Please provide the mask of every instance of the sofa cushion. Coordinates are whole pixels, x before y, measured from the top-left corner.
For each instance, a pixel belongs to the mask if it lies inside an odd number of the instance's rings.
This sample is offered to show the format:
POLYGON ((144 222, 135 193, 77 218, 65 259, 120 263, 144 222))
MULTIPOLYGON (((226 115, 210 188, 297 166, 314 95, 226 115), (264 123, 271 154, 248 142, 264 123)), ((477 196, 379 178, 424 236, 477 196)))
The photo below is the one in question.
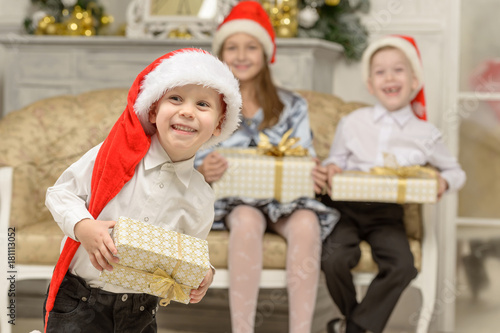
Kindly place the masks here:
POLYGON ((114 122, 123 111, 126 101, 127 89, 105 89, 72 96, 61 96, 45 99, 34 103, 18 111, 11 112, 4 117, 0 123, 0 166, 10 166, 14 168, 13 183, 13 196, 10 220, 10 226, 21 227, 39 223, 51 217, 44 204, 45 193, 48 186, 52 185, 66 168, 91 148, 104 140, 114 122))
MULTIPOLYGON (((270 233, 265 233, 263 243, 263 267, 266 269, 286 269, 286 249, 287 247, 285 239, 276 234, 270 233)), ((227 269, 228 255, 229 231, 211 231, 207 239, 209 246, 210 260, 213 266, 217 268, 227 269)), ((372 257, 370 245, 364 241, 360 243, 361 253, 361 257, 359 263, 353 270, 355 272, 362 272, 371 273, 376 272, 378 268, 372 257)), ((421 264, 421 249, 420 242, 414 239, 410 239, 410 248, 414 257, 414 265, 420 272, 421 264)))
MULTIPOLYGON (((286 258, 286 243, 284 239, 278 235, 273 233, 265 233, 263 241, 263 267, 270 269, 281 269, 285 268, 286 258)), ((227 268, 228 258, 229 231, 214 231, 209 232, 207 239, 209 245, 210 261, 215 268, 227 268)))
POLYGON ((59 256, 61 241, 64 235, 58 225, 51 219, 31 225, 24 226, 20 228, 16 228, 16 262, 19 264, 44 265, 55 265, 59 256))

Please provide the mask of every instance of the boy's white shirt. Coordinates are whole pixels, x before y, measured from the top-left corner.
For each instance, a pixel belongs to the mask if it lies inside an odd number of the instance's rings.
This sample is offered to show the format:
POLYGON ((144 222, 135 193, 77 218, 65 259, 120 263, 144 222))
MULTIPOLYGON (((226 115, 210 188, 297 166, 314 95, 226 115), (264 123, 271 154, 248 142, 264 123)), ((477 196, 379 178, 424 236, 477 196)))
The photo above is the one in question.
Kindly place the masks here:
POLYGON ((384 166, 384 152, 395 156, 400 166, 421 165, 430 164, 438 168, 442 176, 448 183, 449 191, 455 191, 461 188, 465 182, 466 177, 457 160, 449 151, 443 141, 441 132, 432 124, 418 119, 413 113, 409 105, 399 110, 390 112, 381 105, 377 104, 372 107, 361 108, 342 118, 338 125, 328 158, 323 161, 323 165, 335 164, 344 170, 356 170, 368 172, 374 166, 384 166))
MULTIPOLYGON (((121 215, 199 238, 206 239, 213 222, 215 197, 212 189, 205 181, 203 176, 194 169, 194 157, 185 161, 173 163, 159 142, 157 136, 153 134, 150 148, 145 156, 137 166, 133 177, 104 208, 97 219, 102 220, 117 220, 121 215)), ((46 204, 58 224, 66 235, 62 241, 61 249, 68 236, 75 239, 74 228, 77 222, 87 218, 93 219, 87 209, 90 199, 92 170, 101 144, 88 151, 82 158, 72 165, 62 174, 53 187, 47 189, 46 204)), ((84 248, 80 245, 70 265, 70 272, 85 279, 90 286, 117 293, 134 293, 135 291, 115 286, 99 281, 99 271, 92 266, 88 254, 84 248)))

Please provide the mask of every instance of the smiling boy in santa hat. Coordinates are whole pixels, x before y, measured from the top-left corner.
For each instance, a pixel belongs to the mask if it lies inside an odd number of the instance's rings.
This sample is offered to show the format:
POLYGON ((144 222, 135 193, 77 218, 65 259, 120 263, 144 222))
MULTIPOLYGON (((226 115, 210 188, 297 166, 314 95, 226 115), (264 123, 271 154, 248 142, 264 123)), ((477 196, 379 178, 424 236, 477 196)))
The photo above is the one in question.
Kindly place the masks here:
MULTIPOLYGON (((363 77, 369 91, 378 101, 375 106, 358 109, 345 117, 339 122, 328 158, 312 172, 317 192, 326 186, 330 192, 333 175, 346 170, 369 171, 372 167, 385 166, 384 156, 391 156, 402 166, 431 164, 438 169, 438 200, 445 191, 456 191, 463 186, 466 176, 455 158, 450 153, 443 142, 441 133, 436 127, 426 121, 425 101, 423 87, 423 70, 416 44, 411 36, 387 36, 373 42, 365 51, 362 59, 363 77)), ((359 333, 368 331, 376 333, 382 332, 402 292, 417 274, 404 227, 402 205, 393 203, 353 202, 338 202, 325 195, 322 202, 341 211, 341 219, 323 244, 322 268, 325 273, 328 288, 332 297, 346 320, 335 319, 328 323, 328 333, 340 332, 359 333), (363 300, 358 304, 350 270, 357 265, 361 254, 359 244, 363 239, 371 245, 373 260, 378 264, 379 272, 370 285, 363 300)))
MULTIPOLYGON (((214 209, 214 194, 202 175, 194 169, 195 152, 202 147, 210 147, 228 138, 238 126, 241 98, 237 81, 227 66, 205 51, 194 49, 182 49, 167 54, 154 61, 139 74, 130 89, 125 110, 113 127, 105 141, 88 152, 79 160, 68 168, 47 192, 46 205, 65 234, 62 251, 54 272, 45 306, 45 332, 156 332, 156 315, 158 297, 140 293, 100 281, 99 272, 104 269, 112 270, 111 262, 118 262, 119 254, 109 234, 119 216, 125 216, 196 237, 205 239, 213 223, 214 209)), ((210 270, 197 290, 190 291, 191 303, 197 303, 202 299, 213 279, 214 271, 210 270)))

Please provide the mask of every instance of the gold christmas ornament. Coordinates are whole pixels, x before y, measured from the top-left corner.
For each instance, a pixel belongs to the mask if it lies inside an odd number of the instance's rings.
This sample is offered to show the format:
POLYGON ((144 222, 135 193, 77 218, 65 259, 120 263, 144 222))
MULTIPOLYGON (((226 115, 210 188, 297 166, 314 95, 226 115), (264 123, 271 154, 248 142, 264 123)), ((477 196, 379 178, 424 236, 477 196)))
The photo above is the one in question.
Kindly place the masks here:
POLYGON ((265 9, 269 16, 277 37, 285 38, 296 37, 298 30, 298 26, 297 15, 298 11, 297 4, 297 0, 263 0, 262 3, 264 9, 265 9))
POLYGON ((191 32, 190 34, 189 30, 184 27, 179 27, 179 28, 171 30, 168 34, 168 38, 185 39, 191 39, 192 37, 191 32))
POLYGON ((342 0, 325 0, 325 4, 329 6, 337 6, 340 2, 342 0))

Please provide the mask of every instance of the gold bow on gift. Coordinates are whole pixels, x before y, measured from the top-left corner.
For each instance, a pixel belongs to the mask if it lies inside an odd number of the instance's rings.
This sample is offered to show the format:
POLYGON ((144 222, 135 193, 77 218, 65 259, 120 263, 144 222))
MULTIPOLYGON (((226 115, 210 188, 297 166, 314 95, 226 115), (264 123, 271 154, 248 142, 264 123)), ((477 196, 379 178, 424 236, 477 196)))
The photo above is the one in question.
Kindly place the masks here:
POLYGON ((391 167, 374 167, 371 169, 371 173, 377 175, 387 175, 396 176, 400 178, 425 177, 432 178, 437 176, 436 171, 431 168, 418 165, 414 165, 412 166, 405 166, 393 168, 391 167))
POLYGON ((289 138, 293 130, 294 129, 289 129, 283 136, 277 146, 271 144, 268 136, 261 132, 259 134, 260 139, 257 148, 257 154, 277 157, 275 158, 275 171, 274 198, 279 201, 281 201, 281 195, 283 172, 283 156, 294 156, 299 157, 308 156, 308 150, 299 145, 295 147, 293 147, 301 138, 289 138))
POLYGON ((407 183, 407 178, 413 178, 417 177, 424 178, 436 178, 437 174, 435 170, 431 168, 418 165, 411 166, 399 166, 394 168, 392 167, 373 167, 370 171, 370 173, 375 175, 390 176, 398 176, 398 184, 397 203, 401 204, 405 202, 407 183))
POLYGON ((184 303, 190 297, 181 289, 184 287, 191 289, 191 287, 189 286, 177 283, 174 279, 163 270, 158 267, 153 274, 153 282, 150 283, 149 288, 156 293, 162 297, 159 304, 162 306, 166 306, 170 303, 171 299, 176 299, 184 303))
POLYGON ((295 137, 290 139, 289 137, 294 129, 289 129, 283 136, 277 146, 272 145, 269 140, 268 136, 261 132, 259 134, 259 138, 260 140, 257 146, 257 153, 264 155, 280 157, 287 156, 308 156, 308 150, 299 145, 295 147, 292 147, 301 139, 295 137))

